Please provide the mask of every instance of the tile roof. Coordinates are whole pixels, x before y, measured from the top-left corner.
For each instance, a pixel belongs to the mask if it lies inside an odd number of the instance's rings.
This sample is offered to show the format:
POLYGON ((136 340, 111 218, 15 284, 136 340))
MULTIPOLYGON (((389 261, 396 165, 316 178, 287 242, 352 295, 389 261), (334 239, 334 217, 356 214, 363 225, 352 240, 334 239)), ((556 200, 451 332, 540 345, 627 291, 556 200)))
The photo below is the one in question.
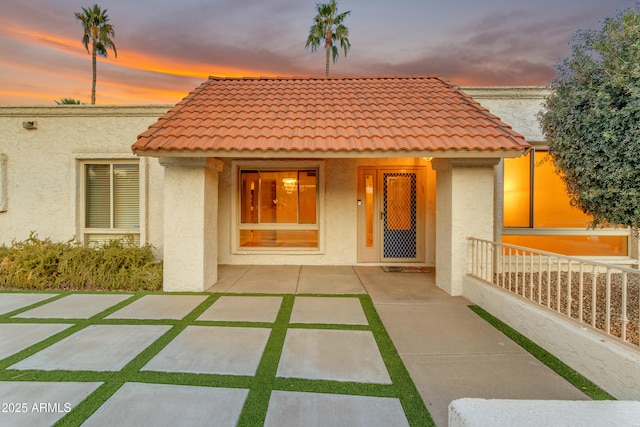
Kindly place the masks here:
POLYGON ((135 153, 147 155, 195 155, 213 151, 218 156, 255 152, 312 153, 317 156, 329 152, 357 153, 378 152, 438 152, 443 151, 522 152, 530 146, 524 138, 470 97, 439 77, 292 78, 209 78, 139 136, 132 148, 135 153))

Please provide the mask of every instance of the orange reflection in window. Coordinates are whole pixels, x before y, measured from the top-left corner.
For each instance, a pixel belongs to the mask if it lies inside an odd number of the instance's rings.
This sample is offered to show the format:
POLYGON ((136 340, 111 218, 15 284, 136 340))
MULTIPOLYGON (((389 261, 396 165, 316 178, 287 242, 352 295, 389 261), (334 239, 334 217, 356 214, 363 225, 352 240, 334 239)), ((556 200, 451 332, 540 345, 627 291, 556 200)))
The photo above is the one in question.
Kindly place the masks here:
POLYGON ((628 236, 582 236, 530 235, 525 236, 521 235, 504 235, 502 239, 503 243, 571 256, 626 256, 628 252, 627 244, 628 240, 628 236))
POLYGON ((301 171, 298 173, 299 193, 299 224, 315 224, 317 212, 316 206, 317 192, 316 175, 317 175, 315 171, 301 171))
POLYGON ((592 219, 577 208, 570 205, 569 197, 564 183, 560 177, 555 171, 555 166, 552 161, 548 156, 547 152, 540 151, 536 151, 534 159, 535 160, 534 179, 534 222, 533 226, 536 228, 587 228, 592 219))
POLYGON ((374 208, 373 204, 374 200, 374 177, 370 174, 365 174, 365 212, 366 220, 365 218, 366 226, 366 247, 373 247, 374 241, 374 208))
POLYGON ((318 247, 318 230, 240 230, 240 247, 289 247, 314 248, 318 247))
POLYGON ((530 227, 530 154, 516 158, 504 159, 504 184, 503 189, 504 199, 504 227, 530 227))

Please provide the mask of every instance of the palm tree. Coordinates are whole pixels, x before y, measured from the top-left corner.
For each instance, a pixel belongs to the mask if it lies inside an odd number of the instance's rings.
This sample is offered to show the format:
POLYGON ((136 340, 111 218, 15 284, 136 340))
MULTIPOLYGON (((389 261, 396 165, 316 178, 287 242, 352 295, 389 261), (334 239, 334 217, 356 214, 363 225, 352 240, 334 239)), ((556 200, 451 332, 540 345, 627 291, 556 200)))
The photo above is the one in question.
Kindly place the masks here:
POLYGON ((109 22, 109 18, 107 14, 107 9, 103 10, 96 4, 91 8, 82 8, 82 13, 75 13, 75 16, 82 24, 84 32, 82 42, 88 53, 92 53, 92 81, 91 104, 95 104, 95 97, 97 74, 97 53, 107 58, 108 55, 107 49, 112 49, 117 59, 117 53, 115 45, 112 39, 115 35, 114 28, 109 22), (89 50, 89 44, 91 44, 91 50, 89 50))
POLYGON ((348 39, 349 31, 347 27, 343 25, 343 21, 350 11, 338 14, 336 1, 332 0, 328 3, 322 4, 316 4, 317 14, 314 19, 314 24, 311 26, 305 48, 306 50, 310 47, 312 52, 316 51, 324 40, 326 55, 326 72, 325 76, 329 78, 330 55, 335 63, 338 61, 338 49, 335 42, 338 42, 344 51, 345 58, 350 47, 350 43, 348 39))

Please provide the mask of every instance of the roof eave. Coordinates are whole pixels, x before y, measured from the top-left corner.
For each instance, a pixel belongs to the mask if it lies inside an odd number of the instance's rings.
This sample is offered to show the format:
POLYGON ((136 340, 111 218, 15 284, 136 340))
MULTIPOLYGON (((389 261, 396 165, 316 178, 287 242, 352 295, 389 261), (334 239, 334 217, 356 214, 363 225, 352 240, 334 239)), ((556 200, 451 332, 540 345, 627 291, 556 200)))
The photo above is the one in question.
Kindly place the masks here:
POLYGON ((133 149, 134 154, 141 157, 156 157, 160 158, 171 157, 188 157, 237 158, 303 159, 312 158, 317 159, 372 158, 499 158, 513 158, 522 156, 530 151, 530 145, 519 149, 475 150, 409 150, 388 151, 379 150, 375 151, 278 151, 270 150, 263 151, 235 150, 222 151, 208 150, 148 150, 133 149))

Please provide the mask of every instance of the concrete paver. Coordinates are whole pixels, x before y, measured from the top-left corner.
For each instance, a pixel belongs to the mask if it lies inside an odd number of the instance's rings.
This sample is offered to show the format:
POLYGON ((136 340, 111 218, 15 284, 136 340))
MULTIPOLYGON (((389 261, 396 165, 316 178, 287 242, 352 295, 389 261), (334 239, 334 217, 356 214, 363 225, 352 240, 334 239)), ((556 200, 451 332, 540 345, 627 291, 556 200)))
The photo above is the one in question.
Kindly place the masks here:
POLYGON ((214 302, 214 304, 202 313, 198 320, 209 321, 231 321, 254 322, 266 322, 273 323, 276 319, 282 303, 283 298, 278 296, 222 296, 214 302))
POLYGON ((9 367, 10 369, 26 370, 30 369, 47 370, 65 370, 76 371, 80 370, 99 371, 116 371, 121 369, 138 354, 167 331, 171 326, 159 325, 92 325, 73 334, 35 354, 9 367))
POLYGON ((420 305, 396 304, 379 304, 375 306, 388 332, 393 338, 395 346, 400 354, 418 354, 501 353, 525 353, 527 352, 465 306, 454 304, 424 304, 420 305))
POLYGON ((69 324, 44 324, 40 323, 34 324, 28 324, 0 324, 0 359, 3 359, 47 338, 72 326, 69 324))
POLYGON ((241 284, 237 284, 230 288, 228 292, 237 293, 251 293, 274 294, 290 294, 296 292, 297 284, 297 278, 290 278, 284 281, 276 278, 268 278, 262 279, 256 278, 253 280, 244 280, 241 284))
POLYGON ((468 302, 462 298, 453 298, 445 292, 434 285, 435 275, 432 273, 384 273, 380 267, 354 266, 354 270, 362 282, 365 289, 375 303, 408 303, 412 304, 427 303, 432 303, 440 301, 445 301, 449 303, 456 301, 463 305, 468 304, 468 302))
POLYGON ((71 294, 62 298, 15 316, 19 318, 89 318, 105 310, 114 305, 131 297, 131 295, 123 294, 71 294))
POLYGON ((19 293, 0 293, 0 315, 5 314, 10 312, 57 296, 59 294, 41 294, 19 293))
POLYGON ((138 427, 149 426, 198 426, 212 425, 224 427, 225 426, 236 426, 248 393, 247 389, 238 389, 158 384, 126 383, 82 425, 100 427, 109 425, 138 427))
POLYGON ((269 427, 297 427, 301 426, 310 427, 342 426, 357 427, 404 427, 409 425, 399 400, 391 398, 298 392, 272 391, 264 426, 269 427))
POLYGON ((370 331, 330 330, 300 329, 289 329, 286 335, 281 357, 277 372, 277 377, 345 381, 352 381, 366 383, 390 384, 391 380, 373 335, 370 331))
POLYGON ((229 292, 229 289, 249 271, 253 267, 250 265, 218 265, 218 273, 217 282, 207 289, 208 292, 229 292))
POLYGON ((504 354, 488 353, 486 354, 458 354, 423 356, 425 355, 413 356, 407 355, 401 356, 435 423, 439 426, 446 426, 448 422, 448 406, 451 401, 465 397, 479 397, 491 399, 528 399, 589 400, 583 393, 540 362, 528 353, 518 354, 504 354))
POLYGON ((295 299, 290 321, 292 323, 340 324, 361 325, 367 325, 368 321, 358 298, 307 297, 302 297, 298 296, 295 299))
POLYGON ((48 427, 54 424, 76 406, 98 387, 103 383, 97 382, 0 382, 0 403, 7 404, 6 411, 0 412, 0 424, 5 426, 20 427, 48 427))
POLYGON ((298 281, 299 266, 253 266, 248 270, 232 286, 228 288, 227 292, 238 293, 263 293, 267 294, 296 293, 298 281))
POLYGON ((106 317, 109 319, 182 319, 207 298, 207 295, 146 295, 106 317))
POLYGON ((153 358, 148 362, 142 370, 154 371, 238 375, 251 375, 255 374, 270 334, 271 328, 222 327, 212 326, 189 326, 175 338, 153 358))
POLYGON ((297 292, 300 294, 364 294, 366 291, 357 275, 351 266, 302 266, 300 272, 297 292))

